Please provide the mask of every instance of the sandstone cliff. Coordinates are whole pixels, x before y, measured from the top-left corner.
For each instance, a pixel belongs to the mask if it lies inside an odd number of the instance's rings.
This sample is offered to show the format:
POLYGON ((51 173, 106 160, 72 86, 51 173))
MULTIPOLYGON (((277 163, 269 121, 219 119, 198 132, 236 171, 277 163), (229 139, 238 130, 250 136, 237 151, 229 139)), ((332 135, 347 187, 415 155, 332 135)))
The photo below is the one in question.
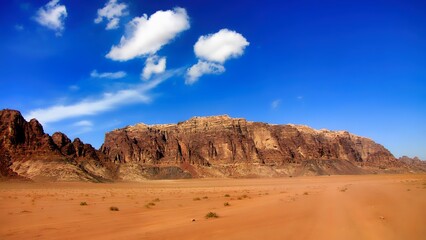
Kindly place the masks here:
POLYGON ((0 115, 0 172, 3 177, 10 177, 19 176, 31 179, 47 180, 86 181, 103 181, 111 177, 109 171, 104 165, 102 155, 98 155, 96 150, 89 144, 82 143, 78 138, 71 142, 69 138, 62 133, 56 133, 51 136, 45 134, 42 126, 37 120, 33 119, 28 123, 17 110, 1 110, 0 115))
POLYGON ((385 173, 426 171, 422 161, 403 159, 398 160, 384 147, 367 138, 354 135, 344 131, 315 130, 306 126, 292 125, 274 125, 256 122, 250 122, 240 118, 231 118, 227 116, 203 117, 194 117, 187 121, 176 124, 154 125, 139 124, 115 130, 106 134, 105 141, 100 150, 96 150, 89 144, 85 144, 77 138, 72 141, 63 133, 57 132, 51 136, 45 133, 37 120, 33 119, 28 122, 16 110, 1 110, 0 115, 0 179, 11 178, 23 178, 35 180, 64 181, 138 181, 148 179, 184 178, 199 177, 268 177, 337 174, 385 173))
POLYGON ((288 125, 273 125, 256 122, 249 122, 244 119, 221 116, 213 117, 196 117, 178 124, 152 125, 139 124, 110 132, 106 134, 105 142, 101 149, 108 159, 123 166, 131 165, 133 170, 135 165, 144 166, 177 166, 193 176, 232 177, 248 177, 331 174, 353 174, 380 171, 402 166, 387 149, 367 138, 357 136, 344 131, 315 130, 306 126, 288 125))

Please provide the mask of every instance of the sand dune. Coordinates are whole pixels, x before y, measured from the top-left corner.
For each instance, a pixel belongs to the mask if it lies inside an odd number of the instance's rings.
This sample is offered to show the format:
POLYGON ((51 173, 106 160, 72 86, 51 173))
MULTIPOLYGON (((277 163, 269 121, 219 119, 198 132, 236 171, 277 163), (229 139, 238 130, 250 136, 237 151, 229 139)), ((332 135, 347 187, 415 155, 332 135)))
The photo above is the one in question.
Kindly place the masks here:
POLYGON ((335 176, 265 179, 219 179, 163 180, 134 183, 96 184, 90 183, 16 183, 6 182, 0 183, 0 239, 423 239, 426 234, 426 175, 363 175, 361 176, 335 176), (219 217, 206 219, 205 215, 209 212, 215 212, 219 217), (119 211, 111 211, 109 207, 117 207, 119 211))

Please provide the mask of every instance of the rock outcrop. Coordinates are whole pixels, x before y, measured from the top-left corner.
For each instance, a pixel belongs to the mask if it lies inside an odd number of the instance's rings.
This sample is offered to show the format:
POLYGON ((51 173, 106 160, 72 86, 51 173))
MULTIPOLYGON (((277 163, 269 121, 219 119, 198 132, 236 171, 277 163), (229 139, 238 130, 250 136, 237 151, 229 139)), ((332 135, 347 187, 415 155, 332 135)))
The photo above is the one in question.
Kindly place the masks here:
POLYGON ((400 167, 401 165, 389 151, 382 146, 367 138, 357 136, 344 131, 315 130, 306 126, 290 125, 273 125, 256 122, 249 122, 244 119, 225 116, 197 117, 177 124, 153 125, 138 124, 106 133, 105 142, 101 149, 108 159, 118 164, 136 164, 144 166, 178 166, 195 176, 227 177, 268 176, 333 174, 348 174, 361 173, 400 167))
POLYGON ((17 110, 1 110, 0 115, 0 179, 20 178, 35 180, 62 181, 142 181, 148 179, 184 178, 203 177, 270 177, 312 175, 411 172, 426 171, 425 163, 417 159, 402 158, 398 160, 384 147, 367 138, 354 135, 344 131, 315 130, 306 126, 294 125, 274 125, 225 116, 205 117, 194 117, 187 121, 175 124, 153 125, 138 124, 115 130, 106 134, 105 141, 100 150, 96 150, 89 144, 84 144, 78 137, 72 141, 63 133, 57 132, 51 136, 45 133, 40 123, 34 119, 27 122, 17 110))
POLYGON ((398 159, 398 160, 403 163, 408 168, 410 172, 426 172, 426 161, 424 160, 422 160, 417 157, 415 157, 411 158, 407 156, 403 156, 398 159))
POLYGON ((110 178, 109 170, 104 166, 109 163, 105 163, 102 154, 97 154, 97 151, 89 144, 84 144, 77 138, 72 142, 67 136, 62 133, 56 133, 51 136, 45 133, 40 123, 35 118, 28 122, 23 118, 19 111, 11 110, 2 110, 0 114, 0 171, 2 176, 7 177, 21 176, 25 178, 45 180, 88 181, 103 181, 110 178))

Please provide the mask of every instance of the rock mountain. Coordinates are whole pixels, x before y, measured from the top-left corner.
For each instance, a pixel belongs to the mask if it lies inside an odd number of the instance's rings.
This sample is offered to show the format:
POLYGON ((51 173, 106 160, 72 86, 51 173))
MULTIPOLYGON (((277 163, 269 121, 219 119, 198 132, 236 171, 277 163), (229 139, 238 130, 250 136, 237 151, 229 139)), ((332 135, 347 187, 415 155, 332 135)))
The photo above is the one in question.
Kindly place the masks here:
POLYGON ((77 138, 72 141, 62 133, 46 134, 38 121, 34 119, 27 122, 17 110, 1 110, 0 115, 0 177, 55 181, 90 181, 94 182, 115 181, 140 181, 148 179, 210 177, 268 177, 339 174, 387 173, 415 171, 424 171, 422 160, 413 164, 409 161, 398 160, 384 147, 367 138, 354 135, 345 131, 315 130, 306 126, 292 125, 275 125, 249 121, 239 118, 231 118, 227 116, 195 117, 177 124, 155 125, 138 124, 115 130, 106 134, 104 143, 98 151, 89 144, 84 144, 77 138))

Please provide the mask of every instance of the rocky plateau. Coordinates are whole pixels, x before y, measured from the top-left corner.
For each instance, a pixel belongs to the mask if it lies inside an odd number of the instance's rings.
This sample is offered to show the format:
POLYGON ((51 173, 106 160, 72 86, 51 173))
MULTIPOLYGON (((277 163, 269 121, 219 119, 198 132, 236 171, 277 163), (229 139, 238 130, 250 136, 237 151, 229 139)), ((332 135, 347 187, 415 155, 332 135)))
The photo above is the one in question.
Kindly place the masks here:
POLYGON ((51 136, 45 133, 42 126, 35 118, 27 122, 19 111, 7 109, 0 111, 0 179, 16 179, 40 181, 86 181, 97 182, 120 181, 143 181, 147 179, 162 179, 220 177, 246 178, 251 177, 292 177, 310 175, 391 173, 426 172, 426 165, 424 161, 404 157, 397 159, 384 147, 367 138, 354 135, 346 131, 316 130, 302 125, 275 125, 257 122, 251 122, 241 118, 232 118, 228 116, 196 117, 176 124, 154 125, 137 124, 106 133, 104 143, 98 151, 89 144, 85 144, 77 138, 72 141, 63 133, 57 132, 51 136))

